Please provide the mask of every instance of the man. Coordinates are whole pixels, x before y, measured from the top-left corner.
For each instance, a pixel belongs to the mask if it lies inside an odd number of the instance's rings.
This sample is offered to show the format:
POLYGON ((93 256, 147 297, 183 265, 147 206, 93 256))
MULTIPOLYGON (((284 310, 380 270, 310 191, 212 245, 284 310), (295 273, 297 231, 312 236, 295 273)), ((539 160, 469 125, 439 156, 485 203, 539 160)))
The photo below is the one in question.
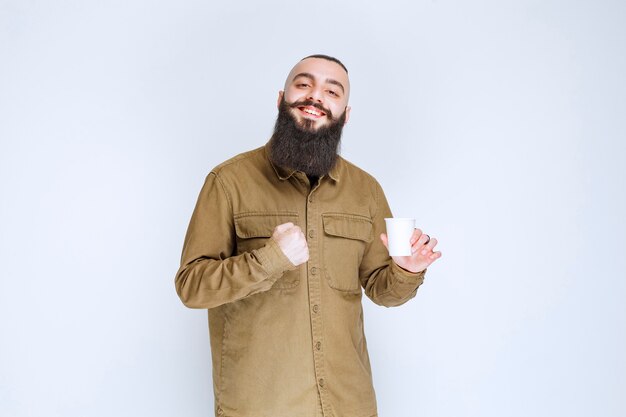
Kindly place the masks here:
POLYGON ((274 133, 266 146, 237 156, 219 165, 208 175, 201 192, 186 235, 180 268, 176 277, 176 290, 187 307, 208 309, 216 415, 220 417, 371 417, 377 414, 369 360, 363 328, 362 291, 376 304, 396 307, 412 298, 423 281, 425 269, 442 254, 433 251, 438 241, 416 229, 411 240, 414 256, 389 258, 383 222, 391 213, 380 185, 369 175, 337 155, 342 129, 350 115, 348 72, 340 61, 324 55, 315 55, 303 59, 292 69, 278 98, 279 111, 274 133))

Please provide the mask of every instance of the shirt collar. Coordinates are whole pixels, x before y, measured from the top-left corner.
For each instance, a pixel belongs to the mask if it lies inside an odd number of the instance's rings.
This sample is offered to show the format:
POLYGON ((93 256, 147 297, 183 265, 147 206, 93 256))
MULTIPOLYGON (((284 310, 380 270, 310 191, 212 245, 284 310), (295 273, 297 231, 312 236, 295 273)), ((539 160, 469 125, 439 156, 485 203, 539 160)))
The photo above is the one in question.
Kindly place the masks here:
MULTIPOLYGON (((282 167, 274 164, 269 157, 269 143, 265 145, 265 153, 268 160, 274 170, 276 174, 280 180, 286 180, 288 179, 297 172, 295 169, 287 168, 282 167)), ((336 182, 339 182, 340 178, 340 172, 341 158, 342 157, 338 156, 335 164, 328 174, 331 179, 336 182)))

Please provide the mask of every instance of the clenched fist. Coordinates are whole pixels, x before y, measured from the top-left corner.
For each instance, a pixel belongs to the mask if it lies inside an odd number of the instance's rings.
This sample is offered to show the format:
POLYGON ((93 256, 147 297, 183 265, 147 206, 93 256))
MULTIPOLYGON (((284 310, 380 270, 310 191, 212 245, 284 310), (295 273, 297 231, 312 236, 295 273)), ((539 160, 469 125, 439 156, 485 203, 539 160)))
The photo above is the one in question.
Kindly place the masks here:
POLYGON ((305 236, 300 228, 292 223, 288 222, 277 226, 274 230, 272 237, 278 244, 280 248, 287 258, 296 266, 308 261, 309 257, 308 245, 305 236))

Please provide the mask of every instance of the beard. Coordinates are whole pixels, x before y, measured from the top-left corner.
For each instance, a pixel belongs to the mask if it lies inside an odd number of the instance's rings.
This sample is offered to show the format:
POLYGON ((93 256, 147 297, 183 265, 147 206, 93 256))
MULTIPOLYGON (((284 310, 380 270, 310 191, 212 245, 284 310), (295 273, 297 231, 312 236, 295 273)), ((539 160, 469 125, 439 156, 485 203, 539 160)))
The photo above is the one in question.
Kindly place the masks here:
POLYGON ((273 135, 269 142, 269 158, 275 165, 304 172, 307 176, 319 177, 328 174, 337 161, 341 136, 346 116, 345 110, 338 118, 334 118, 331 112, 319 104, 312 101, 303 101, 290 104, 283 99, 280 104, 273 135), (313 106, 323 111, 329 119, 329 123, 316 129, 314 120, 303 119, 300 123, 293 114, 291 109, 296 109, 301 106, 313 106))

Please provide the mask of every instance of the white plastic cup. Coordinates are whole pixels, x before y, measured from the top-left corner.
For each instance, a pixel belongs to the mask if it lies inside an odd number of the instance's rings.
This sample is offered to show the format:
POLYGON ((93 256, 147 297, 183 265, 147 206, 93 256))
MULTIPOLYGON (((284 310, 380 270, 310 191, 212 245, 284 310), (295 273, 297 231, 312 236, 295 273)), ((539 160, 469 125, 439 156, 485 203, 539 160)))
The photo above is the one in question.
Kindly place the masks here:
POLYGON ((411 244, 410 240, 415 229, 415 218, 385 218, 387 232, 389 256, 412 256, 411 244))

